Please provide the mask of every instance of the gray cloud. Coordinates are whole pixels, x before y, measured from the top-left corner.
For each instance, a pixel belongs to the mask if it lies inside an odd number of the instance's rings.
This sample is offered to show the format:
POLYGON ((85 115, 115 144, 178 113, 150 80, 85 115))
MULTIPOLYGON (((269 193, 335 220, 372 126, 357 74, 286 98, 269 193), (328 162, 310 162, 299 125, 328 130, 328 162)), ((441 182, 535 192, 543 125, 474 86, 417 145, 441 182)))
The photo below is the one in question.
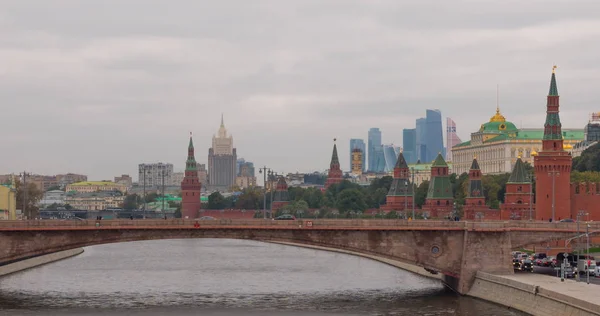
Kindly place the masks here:
POLYGON ((95 179, 108 178, 121 173, 135 174, 138 162, 168 161, 183 169, 188 131, 194 132, 198 161, 205 161, 212 136, 218 128, 221 112, 241 157, 283 172, 320 170, 328 168, 332 138, 338 137, 342 165, 347 169, 348 138, 365 138, 369 127, 381 127, 385 143, 401 144, 403 128, 413 128, 415 118, 423 116, 426 108, 437 108, 457 122, 460 136, 466 138, 494 113, 496 84, 500 84, 502 113, 516 124, 528 127, 542 126, 551 65, 559 64, 558 77, 564 127, 583 127, 589 112, 598 111, 594 87, 598 79, 597 57, 600 51, 600 3, 596 1, 398 1, 302 0, 278 1, 152 1, 148 0, 62 1, 4 1, 0 13, 0 98, 5 136, 0 141, 3 154, 0 174, 25 169, 40 173, 83 172, 95 179))

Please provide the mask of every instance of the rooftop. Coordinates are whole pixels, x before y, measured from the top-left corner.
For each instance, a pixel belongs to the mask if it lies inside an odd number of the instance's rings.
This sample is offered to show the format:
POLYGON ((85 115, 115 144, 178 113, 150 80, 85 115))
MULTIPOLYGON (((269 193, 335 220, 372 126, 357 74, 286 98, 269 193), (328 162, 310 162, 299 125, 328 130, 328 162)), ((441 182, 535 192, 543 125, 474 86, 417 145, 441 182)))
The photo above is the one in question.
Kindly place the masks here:
POLYGON ((107 186, 120 185, 122 184, 118 184, 111 181, 83 181, 85 182, 80 182, 69 184, 72 186, 107 186))

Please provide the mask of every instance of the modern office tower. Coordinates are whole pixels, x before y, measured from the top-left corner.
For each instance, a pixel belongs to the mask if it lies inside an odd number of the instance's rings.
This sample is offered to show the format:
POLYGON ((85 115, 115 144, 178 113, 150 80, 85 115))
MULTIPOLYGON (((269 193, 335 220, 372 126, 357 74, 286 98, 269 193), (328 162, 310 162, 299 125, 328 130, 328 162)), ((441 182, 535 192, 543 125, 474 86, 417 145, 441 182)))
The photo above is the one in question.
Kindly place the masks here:
POLYGON ((377 128, 371 128, 368 133, 368 170, 374 172, 379 172, 379 166, 384 165, 383 158, 383 154, 381 138, 381 131, 377 128))
POLYGON ((351 159, 351 173, 358 176, 362 175, 362 174, 364 170, 364 152, 362 149, 358 148, 354 148, 353 150, 352 148, 351 159))
POLYGON ((424 118, 420 118, 416 120, 416 133, 415 137, 416 149, 416 160, 424 163, 428 163, 426 145, 427 130, 426 119, 424 118))
POLYGON ((417 159, 416 138, 416 129, 403 129, 403 155, 407 163, 411 164, 416 163, 417 159))
POLYGON ((426 112, 426 126, 427 130, 426 135, 426 146, 427 158, 426 162, 433 161, 438 154, 443 154, 444 150, 443 135, 441 112, 438 110, 432 110, 428 109, 426 112))
POLYGON ((447 120, 446 144, 446 161, 453 161, 452 158, 452 147, 461 143, 462 143, 461 139, 458 136, 456 132, 456 124, 452 119, 448 117, 447 120))
POLYGON ((349 148, 350 154, 350 160, 352 163, 353 159, 353 150, 357 148, 361 150, 362 152, 362 156, 361 154, 362 160, 362 172, 364 172, 366 167, 366 155, 367 157, 366 147, 365 143, 363 139, 350 139, 350 150, 349 148))
POLYGON ((384 172, 391 172, 393 171, 396 164, 397 158, 400 151, 400 148, 391 144, 389 145, 383 145, 383 153, 385 165, 384 166, 384 172))
POLYGON ((147 187, 153 187, 162 186, 163 182, 167 185, 173 182, 172 178, 173 174, 173 164, 169 163, 160 163, 145 164, 138 164, 138 181, 139 185, 144 185, 147 187))
POLYGON ((212 144, 212 148, 209 149, 208 162, 209 167, 208 172, 209 179, 208 184, 211 190, 229 191, 236 182, 236 169, 237 157, 236 150, 233 146, 233 139, 231 135, 227 136, 227 131, 224 125, 223 116, 222 116, 220 128, 217 135, 213 135, 212 144))

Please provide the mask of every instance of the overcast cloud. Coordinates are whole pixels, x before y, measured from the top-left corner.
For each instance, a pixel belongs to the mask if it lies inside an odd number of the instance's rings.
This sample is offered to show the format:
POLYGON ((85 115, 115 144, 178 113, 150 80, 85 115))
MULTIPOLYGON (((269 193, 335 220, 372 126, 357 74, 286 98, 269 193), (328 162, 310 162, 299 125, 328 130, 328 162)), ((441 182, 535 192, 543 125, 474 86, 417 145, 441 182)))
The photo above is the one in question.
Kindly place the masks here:
POLYGON ((328 169, 333 137, 337 137, 342 169, 348 169, 348 139, 365 138, 370 127, 380 127, 384 143, 402 144, 402 128, 414 128, 415 119, 424 115, 426 108, 440 108, 444 117, 453 117, 463 141, 495 112, 497 83, 500 87, 501 112, 518 126, 541 127, 544 121, 545 102, 552 65, 557 64, 563 127, 583 128, 590 112, 600 111, 597 92, 600 76, 600 1, 546 0, 511 1, 289 0, 258 1, 142 0, 38 0, 0 0, 0 103, 2 119, 0 174, 23 171, 46 174, 72 172, 88 174, 91 179, 108 179, 125 172, 137 178, 138 162, 172 162, 179 171, 184 167, 189 131, 194 133, 197 160, 205 164, 212 137, 224 112, 226 128, 233 134, 238 156, 285 173, 328 169))

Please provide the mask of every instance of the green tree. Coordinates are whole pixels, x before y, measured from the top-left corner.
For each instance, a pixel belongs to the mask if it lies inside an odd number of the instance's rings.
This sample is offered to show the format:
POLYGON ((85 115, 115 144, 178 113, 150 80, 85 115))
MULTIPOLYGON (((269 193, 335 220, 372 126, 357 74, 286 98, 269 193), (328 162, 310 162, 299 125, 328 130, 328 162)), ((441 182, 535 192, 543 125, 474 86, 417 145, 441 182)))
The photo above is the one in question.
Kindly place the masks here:
POLYGON ((125 210, 129 210, 138 209, 138 208, 142 203, 142 199, 139 195, 135 194, 131 194, 126 196, 123 203, 123 207, 125 210))
POLYGON ((207 209, 219 210, 225 208, 225 199, 221 193, 219 192, 215 192, 211 194, 210 194, 208 198, 208 202, 207 209))
POLYGON ((586 171, 582 172, 578 171, 573 171, 571 174, 571 182, 600 182, 600 172, 596 171, 586 171))
POLYGON ((484 175, 482 178, 482 185, 484 190, 484 194, 486 198, 486 203, 493 209, 498 209, 500 201, 499 198, 499 194, 501 187, 498 182, 496 177, 489 175, 484 175))
POLYGON ((39 209, 37 205, 39 201, 43 196, 43 192, 33 183, 28 183, 25 190, 25 186, 23 186, 19 179, 15 179, 15 184, 17 209, 21 209, 24 215, 29 219, 37 217, 39 213, 39 209), (24 199, 26 194, 26 200, 24 199))
POLYGON ((239 195, 235 203, 235 207, 238 209, 246 209, 251 210, 260 208, 261 203, 263 198, 262 191, 259 190, 252 187, 242 190, 242 194, 239 195))
POLYGON ((145 199, 146 203, 149 203, 156 202, 159 196, 157 193, 153 192, 151 193, 147 193, 145 199))
POLYGON ((572 170, 581 172, 590 171, 600 171, 600 143, 598 143, 588 148, 582 152, 581 156, 573 158, 572 166, 572 170))
POLYGON ((450 180, 453 187, 454 197, 455 201, 458 205, 462 205, 465 203, 465 199, 467 195, 468 182, 469 180, 468 173, 463 173, 457 177, 455 173, 450 176, 450 180))
POLYGON ((425 204, 425 199, 426 201, 427 194, 429 187, 429 181, 427 180, 423 180, 415 191, 415 205, 419 207, 420 207, 425 204))
POLYGON ((354 188, 352 189, 346 189, 340 192, 336 204, 337 210, 338 208, 341 213, 345 213, 352 210, 354 211, 358 211, 362 212, 368 208, 364 200, 364 194, 359 190, 354 188))

